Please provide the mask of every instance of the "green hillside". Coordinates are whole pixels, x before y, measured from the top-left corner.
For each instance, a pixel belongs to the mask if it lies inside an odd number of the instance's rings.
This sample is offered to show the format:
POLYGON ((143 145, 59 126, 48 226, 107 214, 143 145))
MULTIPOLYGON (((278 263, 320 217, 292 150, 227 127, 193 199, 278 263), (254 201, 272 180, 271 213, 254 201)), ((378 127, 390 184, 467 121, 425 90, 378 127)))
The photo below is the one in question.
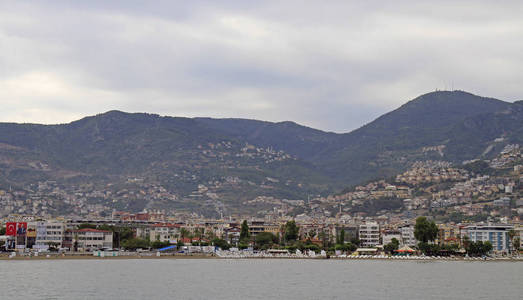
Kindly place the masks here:
POLYGON ((507 143, 523 143, 523 106, 521 102, 511 103, 459 91, 427 93, 411 101, 358 129, 346 134, 329 133, 288 122, 274 123, 256 120, 164 117, 158 115, 115 111, 84 118, 68 124, 52 125, 0 123, 0 185, 23 187, 39 181, 52 180, 68 183, 119 184, 131 178, 138 178, 161 185, 177 196, 177 203, 164 204, 193 207, 203 201, 221 201, 241 212, 241 202, 261 196, 291 199, 304 199, 311 194, 328 194, 337 192, 348 186, 372 179, 390 176, 404 170, 416 160, 445 160, 457 163, 474 158, 487 158, 507 143), (201 191, 203 185, 207 192, 201 191))

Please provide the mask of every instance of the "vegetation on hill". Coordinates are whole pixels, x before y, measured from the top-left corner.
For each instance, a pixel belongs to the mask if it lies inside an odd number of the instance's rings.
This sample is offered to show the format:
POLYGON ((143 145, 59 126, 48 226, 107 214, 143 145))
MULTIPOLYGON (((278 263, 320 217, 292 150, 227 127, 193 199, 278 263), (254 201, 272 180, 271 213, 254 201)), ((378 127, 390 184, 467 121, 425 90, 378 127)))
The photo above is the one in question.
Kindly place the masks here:
MULTIPOLYGON (((387 178, 405 170, 415 160, 442 159, 460 164, 465 160, 488 157, 506 143, 523 143, 523 105, 477 96, 461 91, 428 93, 409 102, 397 109, 354 131, 344 134, 329 133, 288 122, 275 123, 243 119, 175 118, 143 113, 135 114, 113 111, 79 120, 69 124, 51 125, 0 123, 0 186, 23 185, 51 179, 76 183, 119 184, 130 178, 139 178, 149 182, 156 182, 178 195, 181 200, 167 205, 184 205, 196 209, 203 202, 189 196, 203 186, 211 186, 221 200, 238 207, 242 201, 253 199, 259 195, 290 199, 306 199, 307 195, 336 193, 349 186, 375 178, 387 178)), ((472 165, 468 168, 483 168, 484 166, 472 165)), ((376 203, 377 210, 383 205, 376 203)), ((144 206, 137 203, 136 208, 144 206)))

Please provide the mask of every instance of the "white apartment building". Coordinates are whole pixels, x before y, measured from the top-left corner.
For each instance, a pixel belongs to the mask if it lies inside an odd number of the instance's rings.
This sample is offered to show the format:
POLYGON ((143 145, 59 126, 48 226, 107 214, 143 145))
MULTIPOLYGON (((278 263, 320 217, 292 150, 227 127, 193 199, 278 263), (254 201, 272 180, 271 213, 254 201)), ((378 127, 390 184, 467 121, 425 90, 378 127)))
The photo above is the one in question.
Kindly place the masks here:
POLYGON ((65 224, 61 222, 36 222, 36 238, 35 243, 33 247, 36 249, 47 249, 51 243, 59 247, 63 247, 63 243, 65 228, 65 224))
POLYGON ((401 232, 391 231, 393 232, 384 232, 382 236, 382 244, 385 245, 386 245, 392 242, 393 237, 394 238, 401 244, 402 244, 402 239, 401 232))
POLYGON ((483 242, 490 241, 493 247, 493 251, 500 252, 508 252, 509 248, 509 238, 508 233, 513 227, 512 225, 504 224, 479 224, 477 225, 471 225, 466 227, 468 236, 472 242, 476 242, 481 241, 483 242))
POLYGON ((359 227, 359 234, 360 246, 365 248, 369 247, 373 247, 380 244, 380 232, 378 223, 370 223, 362 224, 359 227))
POLYGON ((170 242, 174 242, 179 234, 180 230, 180 226, 179 225, 171 224, 157 224, 152 226, 149 230, 149 234, 150 238, 151 241, 170 242))
POLYGON ((146 239, 150 238, 151 231, 151 227, 147 226, 143 227, 137 227, 136 230, 136 237, 142 239, 146 239))
POLYGON ((80 251, 91 251, 98 250, 106 248, 113 248, 113 232, 109 231, 87 228, 84 229, 76 230, 73 231, 73 245, 76 241, 79 252, 80 251))
POLYGON ((401 235, 401 243, 404 245, 411 247, 416 246, 417 242, 414 235, 414 226, 412 225, 407 225, 399 228, 401 235))

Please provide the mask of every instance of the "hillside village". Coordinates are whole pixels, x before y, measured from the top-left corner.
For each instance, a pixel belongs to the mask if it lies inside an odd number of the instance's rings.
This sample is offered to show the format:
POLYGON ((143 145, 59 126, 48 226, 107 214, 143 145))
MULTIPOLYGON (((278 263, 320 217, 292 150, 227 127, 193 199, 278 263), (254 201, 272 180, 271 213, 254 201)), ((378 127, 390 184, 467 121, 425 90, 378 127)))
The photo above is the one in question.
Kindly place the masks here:
MULTIPOLYGON (((339 217, 343 218, 379 216, 383 218, 408 217, 430 213, 443 216, 452 213, 459 213, 465 216, 479 215, 487 217, 508 217, 522 213, 516 208, 519 197, 519 175, 521 171, 521 153, 517 145, 507 145, 498 156, 488 163, 492 174, 475 173, 469 166, 478 162, 471 162, 459 168, 446 161, 416 161, 406 172, 399 174, 390 180, 379 180, 353 187, 350 191, 340 194, 324 196, 310 196, 306 199, 282 199, 271 196, 258 195, 240 204, 248 211, 255 211, 253 216, 261 218, 269 217, 274 218, 288 216, 300 218, 318 218, 339 217)), ((32 184, 23 189, 11 190, 0 190, 1 215, 5 217, 11 214, 31 214, 46 217, 64 216, 71 217, 107 218, 115 211, 138 212, 144 210, 160 211, 167 216, 176 216, 188 211, 195 213, 201 207, 216 211, 216 216, 222 217, 227 216, 228 209, 219 192, 224 185, 231 187, 242 184, 246 184, 264 189, 271 189, 274 184, 281 184, 279 179, 267 177, 256 183, 229 176, 197 186, 188 196, 174 193, 158 183, 147 182, 139 178, 129 178, 124 183, 99 186, 95 184, 71 185, 60 184, 55 181, 48 181, 32 184), (165 209, 174 206, 183 197, 197 203, 192 211, 186 207, 165 209)), ((267 159, 266 163, 281 159, 292 159, 288 155, 247 145, 239 155, 251 157, 258 154, 267 159)), ((223 156, 223 153, 201 150, 209 155, 223 156)), ((236 212, 231 215, 240 216, 242 212, 236 212)), ((223 145, 214 145, 210 148, 219 148, 223 145)))
POLYGON ((246 186, 256 192, 263 193, 263 190, 290 189, 301 189, 303 184, 289 179, 283 181, 275 178, 254 176, 251 180, 246 180, 247 176, 241 176, 221 175, 219 171, 211 174, 207 171, 214 161, 220 161, 220 166, 229 172, 236 170, 247 172, 271 166, 282 161, 296 159, 282 151, 262 148, 247 144, 240 148, 226 141, 214 144, 198 145, 195 162, 192 166, 197 172, 190 172, 181 167, 174 166, 174 171, 157 180, 133 177, 107 184, 95 180, 91 183, 74 184, 57 180, 47 180, 21 187, 0 190, 0 217, 11 213, 28 214, 36 214, 44 216, 54 216, 59 215, 101 217, 110 216, 113 210, 139 211, 152 208, 168 212, 174 208, 193 209, 220 216, 226 211, 219 195, 225 190, 230 191, 239 190, 246 186))
POLYGON ((478 255, 468 242, 490 242, 494 252, 500 255, 514 254, 523 214, 520 184, 523 166, 519 133, 523 114, 522 102, 511 103, 458 91, 438 91, 420 96, 370 123, 348 133, 325 132, 290 122, 270 122, 240 119, 178 118, 149 114, 112 111, 61 125, 16 124, 0 123, 0 223, 9 234, 0 235, 5 249, 69 249, 78 247, 88 251, 104 248, 132 249, 164 246, 177 248, 205 244, 209 246, 258 249, 274 246, 276 251, 313 250, 354 252, 356 246, 371 252, 399 247, 418 247, 417 251, 458 254, 462 250, 478 255), (415 222, 426 217, 439 235, 420 246, 414 235, 415 222))
MULTIPOLYGON (((439 228, 438 243, 442 245, 462 244, 464 236, 476 240, 471 233, 480 230, 488 232, 502 232, 505 241, 510 230, 523 235, 520 219, 523 215, 523 202, 521 198, 522 155, 518 145, 507 145, 492 161, 470 161, 459 167, 445 161, 416 161, 408 170, 389 179, 383 179, 356 186, 336 195, 316 196, 296 200, 280 199, 270 196, 258 196, 241 204, 257 212, 253 214, 243 213, 224 215, 227 209, 213 189, 223 183, 216 182, 205 185, 200 184, 192 194, 196 198, 206 195, 210 200, 205 200, 204 205, 212 206, 222 214, 218 217, 209 218, 188 209, 161 209, 161 204, 175 202, 180 198, 159 184, 147 183, 138 178, 129 178, 124 184, 110 185, 100 188, 93 185, 65 186, 49 181, 32 185, 23 190, 0 190, 3 223, 14 222, 25 222, 31 232, 36 232, 35 239, 23 247, 49 247, 48 237, 38 237, 39 227, 55 228, 59 229, 52 238, 60 247, 70 247, 71 234, 81 234, 74 229, 83 224, 97 224, 98 228, 108 228, 120 224, 132 228, 132 236, 138 239, 156 241, 165 245, 182 241, 186 245, 201 244, 203 239, 205 244, 219 237, 234 246, 240 243, 240 222, 247 220, 252 236, 265 232, 271 233, 274 237, 283 235, 282 227, 291 220, 299 226, 299 238, 304 243, 323 245, 331 242, 342 230, 347 243, 351 241, 361 247, 367 248, 388 245, 393 237, 405 246, 416 247, 417 242, 414 237, 414 220, 421 216, 428 216, 436 222, 439 228), (133 209, 134 202, 147 202, 147 209, 133 209)), ((114 246, 113 231, 92 231, 100 235, 100 244, 84 245, 83 250, 114 246)), ((499 241, 495 246, 496 253, 509 253, 509 243, 499 241)), ((237 184, 238 178, 225 178, 228 184, 237 184)), ((266 153, 262 150, 246 147, 254 153, 266 153)), ((267 184, 279 181, 273 178, 265 178, 267 184)))

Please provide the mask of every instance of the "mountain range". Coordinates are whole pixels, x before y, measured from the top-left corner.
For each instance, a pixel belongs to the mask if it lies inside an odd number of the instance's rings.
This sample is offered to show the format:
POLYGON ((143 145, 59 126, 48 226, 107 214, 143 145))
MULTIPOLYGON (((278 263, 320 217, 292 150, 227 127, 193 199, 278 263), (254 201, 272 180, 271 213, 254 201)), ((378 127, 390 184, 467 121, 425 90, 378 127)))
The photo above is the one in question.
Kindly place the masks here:
POLYGON ((336 193, 349 186, 378 178, 386 178, 404 170, 417 160, 444 160, 459 164, 466 160, 480 158, 489 159, 508 143, 521 143, 523 139, 523 102, 517 101, 513 103, 478 96, 462 91, 437 91, 420 96, 358 129, 342 134, 321 131, 291 122, 271 122, 243 119, 225 119, 168 117, 152 114, 111 111, 67 124, 51 125, 0 123, 0 187, 16 186, 21 187, 41 181, 50 180, 71 184, 116 184, 134 178, 159 184, 178 196, 178 208, 187 202, 204 201, 208 198, 219 199, 227 205, 238 206, 244 201, 263 196, 291 199, 304 199, 309 195, 336 193), (199 193, 199 198, 190 197, 199 193))

